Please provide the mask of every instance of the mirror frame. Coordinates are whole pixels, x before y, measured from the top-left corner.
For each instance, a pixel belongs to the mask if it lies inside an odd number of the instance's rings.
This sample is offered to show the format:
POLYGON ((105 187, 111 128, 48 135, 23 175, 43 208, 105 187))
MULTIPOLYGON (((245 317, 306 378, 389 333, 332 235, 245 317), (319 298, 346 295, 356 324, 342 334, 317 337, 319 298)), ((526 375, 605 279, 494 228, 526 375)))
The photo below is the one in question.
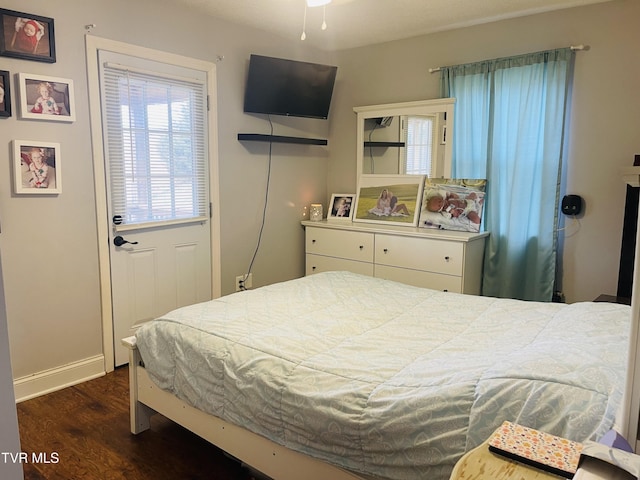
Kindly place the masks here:
POLYGON ((353 107, 354 111, 357 115, 357 130, 356 134, 357 150, 356 158, 357 166, 357 178, 358 186, 363 175, 374 176, 378 174, 363 174, 364 150, 364 127, 367 119, 391 116, 416 115, 430 115, 438 113, 445 113, 447 120, 447 138, 444 155, 444 164, 436 169, 436 177, 447 178, 451 177, 451 166, 453 138, 453 126, 455 98, 441 98, 435 99, 398 103, 353 107))

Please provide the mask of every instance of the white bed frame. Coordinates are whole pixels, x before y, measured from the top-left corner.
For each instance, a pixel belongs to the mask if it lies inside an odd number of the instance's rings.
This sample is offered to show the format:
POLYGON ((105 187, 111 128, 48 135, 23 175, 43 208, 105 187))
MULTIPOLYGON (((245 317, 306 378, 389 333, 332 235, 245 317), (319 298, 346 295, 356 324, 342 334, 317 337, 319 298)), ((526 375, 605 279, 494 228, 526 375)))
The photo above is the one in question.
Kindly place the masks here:
POLYGON ((157 387, 149 377, 145 369, 134 337, 127 337, 120 342, 129 349, 130 417, 130 429, 134 435, 149 429, 151 416, 159 413, 201 437, 252 468, 276 480, 299 480, 303 471, 305 480, 365 480, 364 478, 322 461, 284 447, 254 433, 196 409, 173 395, 157 387))

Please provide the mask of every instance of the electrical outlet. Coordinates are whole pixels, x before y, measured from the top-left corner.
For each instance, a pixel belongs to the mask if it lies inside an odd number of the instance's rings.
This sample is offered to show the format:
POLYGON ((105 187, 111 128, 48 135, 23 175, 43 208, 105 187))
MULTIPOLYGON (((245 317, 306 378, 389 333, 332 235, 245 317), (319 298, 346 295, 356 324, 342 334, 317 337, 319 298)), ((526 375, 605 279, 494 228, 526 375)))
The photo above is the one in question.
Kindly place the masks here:
POLYGON ((236 292, 244 290, 249 289, 252 287, 252 273, 251 273, 243 275, 237 276, 236 275, 235 282, 235 290, 236 292))

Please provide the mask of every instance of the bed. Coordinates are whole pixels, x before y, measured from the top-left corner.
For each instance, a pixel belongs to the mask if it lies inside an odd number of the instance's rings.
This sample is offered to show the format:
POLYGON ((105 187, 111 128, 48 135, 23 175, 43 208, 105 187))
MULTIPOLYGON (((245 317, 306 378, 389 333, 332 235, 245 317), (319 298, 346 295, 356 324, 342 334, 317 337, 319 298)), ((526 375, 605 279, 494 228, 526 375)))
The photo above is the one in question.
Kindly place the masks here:
POLYGON ((505 419, 578 441, 597 440, 619 422, 625 382, 630 318, 630 306, 589 302, 570 304, 528 302, 435 291, 347 272, 326 272, 235 294, 179 309, 141 326, 134 337, 122 340, 130 347, 131 429, 136 434, 148 428, 151 415, 158 412, 185 426, 249 465, 278 480, 309 479, 382 479, 386 480, 447 479, 457 460, 466 452, 481 444, 505 419))

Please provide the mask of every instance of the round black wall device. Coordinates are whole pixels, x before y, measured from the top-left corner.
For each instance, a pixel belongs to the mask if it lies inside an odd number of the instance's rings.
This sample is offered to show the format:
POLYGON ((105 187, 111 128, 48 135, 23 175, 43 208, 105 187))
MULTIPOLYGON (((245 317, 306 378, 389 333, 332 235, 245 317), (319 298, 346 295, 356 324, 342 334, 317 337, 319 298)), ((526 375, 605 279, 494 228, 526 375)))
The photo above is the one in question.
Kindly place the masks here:
POLYGON ((581 196, 571 194, 573 195, 565 195, 562 200, 561 209, 562 213, 566 215, 577 215, 581 213, 582 209, 583 200, 581 196))

